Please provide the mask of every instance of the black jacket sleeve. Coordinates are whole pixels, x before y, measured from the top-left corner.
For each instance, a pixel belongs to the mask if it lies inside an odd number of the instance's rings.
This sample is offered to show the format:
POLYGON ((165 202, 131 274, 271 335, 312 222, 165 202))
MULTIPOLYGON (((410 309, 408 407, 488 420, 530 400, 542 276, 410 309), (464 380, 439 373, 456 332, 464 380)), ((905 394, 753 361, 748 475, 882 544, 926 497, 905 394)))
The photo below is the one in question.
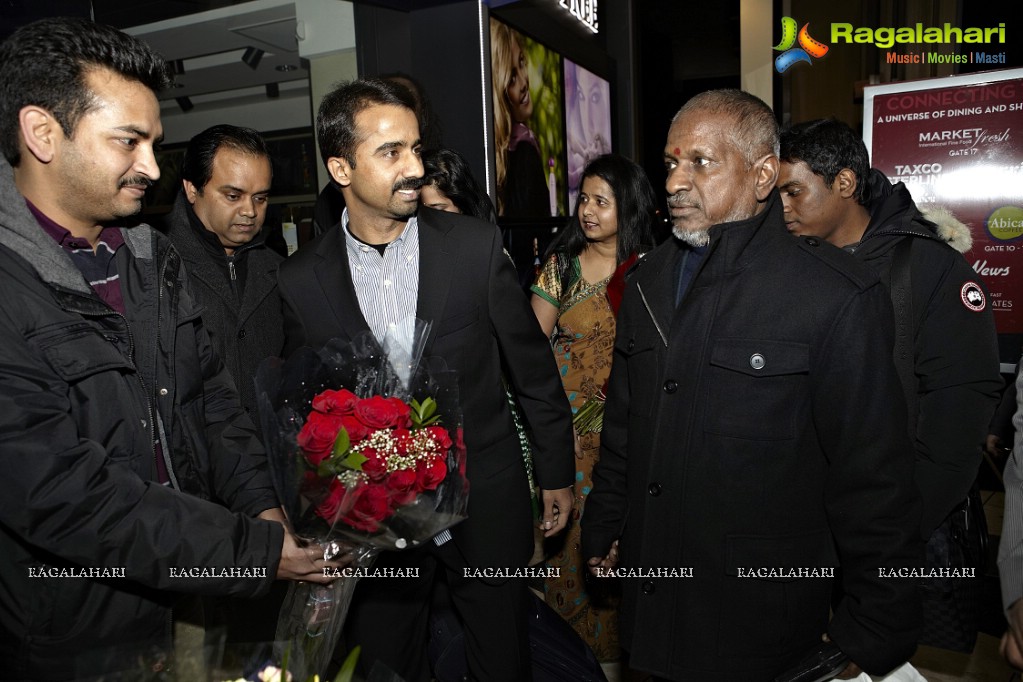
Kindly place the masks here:
POLYGON ((963 257, 946 247, 914 240, 913 280, 916 329, 915 370, 918 380, 918 415, 916 437, 916 482, 922 497, 921 536, 926 539, 956 505, 962 502, 974 481, 981 458, 980 451, 1003 384, 999 369, 997 338, 989 296, 983 310, 975 311, 963 303, 963 287, 970 282, 982 284, 963 257))
POLYGON ((837 645, 868 673, 883 674, 907 660, 914 652, 920 624, 920 604, 915 580, 889 577, 891 572, 923 565, 923 547, 919 535, 920 502, 913 486, 913 454, 906 429, 906 407, 891 355, 894 336, 891 307, 887 294, 879 283, 857 294, 839 316, 822 348, 828 349, 815 364, 821 368, 813 398, 813 416, 819 440, 829 465, 825 493, 825 508, 838 552, 845 595, 835 608, 828 632, 837 645))

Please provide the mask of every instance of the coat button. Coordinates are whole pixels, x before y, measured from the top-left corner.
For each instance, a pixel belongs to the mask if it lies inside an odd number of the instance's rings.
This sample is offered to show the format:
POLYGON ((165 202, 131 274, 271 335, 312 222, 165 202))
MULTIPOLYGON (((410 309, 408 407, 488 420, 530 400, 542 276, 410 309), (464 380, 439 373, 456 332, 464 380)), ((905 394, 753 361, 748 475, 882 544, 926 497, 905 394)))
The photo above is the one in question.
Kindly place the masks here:
POLYGON ((653 594, 655 591, 655 584, 651 581, 644 581, 641 586, 642 592, 645 594, 653 594))
POLYGON ((246 330, 244 329, 240 329, 237 334, 237 338, 240 339, 244 339, 246 336, 246 330))
POLYGON ((805 243, 812 247, 818 247, 820 243, 818 239, 814 237, 805 237, 805 243))
POLYGON ((759 353, 754 353, 751 357, 749 362, 751 367, 755 370, 760 370, 764 368, 765 364, 765 359, 763 355, 759 353))
POLYGON ((169 391, 165 388, 161 388, 159 391, 159 395, 164 396, 168 395, 169 391))
POLYGON ((631 351, 633 350, 635 345, 635 341, 634 339, 630 339, 627 345, 626 351, 631 351))
POLYGON ((672 394, 676 392, 678 384, 674 380, 670 380, 670 379, 664 382, 663 388, 664 392, 668 394, 672 394))
POLYGON ((660 495, 661 491, 661 487, 659 483, 654 482, 649 485, 648 490, 649 494, 655 497, 660 495))

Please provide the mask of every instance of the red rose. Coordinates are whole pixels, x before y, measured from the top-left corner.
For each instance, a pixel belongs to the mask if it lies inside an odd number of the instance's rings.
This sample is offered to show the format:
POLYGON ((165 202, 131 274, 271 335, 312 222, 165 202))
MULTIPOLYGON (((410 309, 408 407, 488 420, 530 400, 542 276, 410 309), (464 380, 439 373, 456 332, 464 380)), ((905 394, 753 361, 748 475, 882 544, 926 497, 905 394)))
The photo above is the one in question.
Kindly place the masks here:
POLYGON ((408 425, 410 420, 410 407, 398 398, 386 398, 376 395, 366 399, 359 400, 354 407, 354 415, 371 430, 376 430, 408 425))
POLYGON ((367 461, 362 464, 362 471, 369 477, 371 481, 376 482, 382 481, 387 475, 386 466, 386 458, 372 448, 366 448, 361 450, 361 454, 367 458, 367 461))
POLYGON ((341 389, 339 390, 326 390, 317 395, 313 400, 312 405, 313 409, 322 412, 330 414, 345 415, 351 415, 358 398, 356 395, 347 389, 341 389))
POLYGON ((311 465, 316 466, 329 457, 333 449, 334 443, 342 425, 341 418, 335 415, 331 415, 316 411, 312 411, 298 434, 297 441, 311 465))
POLYGON ((380 521, 390 516, 392 510, 388 498, 388 493, 383 486, 372 485, 360 486, 356 502, 343 520, 347 523, 357 529, 373 532, 378 529, 380 521))
POLYGON ((327 497, 316 506, 316 514, 330 523, 333 523, 342 511, 342 507, 346 500, 347 491, 345 487, 338 479, 335 478, 330 481, 327 497))
POLYGON ((443 458, 439 457, 419 461, 417 465, 417 484, 420 490, 434 490, 443 481, 447 474, 447 467, 443 458))
POLYGON ((355 417, 351 415, 345 415, 340 417, 342 426, 344 427, 352 444, 359 442, 368 436, 372 432, 364 424, 355 417))
POLYGON ((390 492, 390 498, 393 505, 397 507, 407 504, 413 501, 419 491, 417 484, 417 472, 413 469, 394 471, 387 478, 386 485, 390 492))
POLYGON ((438 426, 427 427, 427 431, 438 445, 438 449, 445 451, 452 447, 452 441, 448 432, 445 428, 438 426))

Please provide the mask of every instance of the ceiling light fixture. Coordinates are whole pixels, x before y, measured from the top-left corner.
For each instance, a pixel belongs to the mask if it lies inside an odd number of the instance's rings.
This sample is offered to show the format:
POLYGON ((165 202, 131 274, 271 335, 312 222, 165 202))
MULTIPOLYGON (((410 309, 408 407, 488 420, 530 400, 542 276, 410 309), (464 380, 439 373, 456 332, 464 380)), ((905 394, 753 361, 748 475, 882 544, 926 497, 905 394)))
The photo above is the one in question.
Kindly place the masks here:
POLYGON ((252 47, 247 47, 242 57, 242 61, 252 69, 256 70, 264 54, 264 50, 252 47))

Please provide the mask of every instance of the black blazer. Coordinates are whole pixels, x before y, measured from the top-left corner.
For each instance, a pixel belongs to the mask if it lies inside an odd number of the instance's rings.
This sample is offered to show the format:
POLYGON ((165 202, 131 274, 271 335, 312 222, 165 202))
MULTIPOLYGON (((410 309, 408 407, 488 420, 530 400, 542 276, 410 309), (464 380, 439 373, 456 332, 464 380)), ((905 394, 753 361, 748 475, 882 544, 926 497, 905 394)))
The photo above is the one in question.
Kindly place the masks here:
MULTIPOLYGON (((452 535, 472 565, 499 567, 523 566, 533 552, 530 497, 517 436, 507 401, 502 374, 517 397, 532 433, 536 476, 541 488, 554 489, 572 486, 574 471, 571 413, 550 347, 518 283, 514 267, 502 249, 501 235, 494 225, 469 217, 422 208, 419 212, 419 284, 417 318, 433 322, 423 357, 438 356, 457 372, 467 455, 467 476, 470 482, 469 519, 455 528, 452 535)), ((338 224, 305 246, 280 266, 279 279, 286 329, 285 356, 304 345, 318 348, 334 337, 348 340, 370 329, 360 309, 350 272, 344 232, 338 224)))

